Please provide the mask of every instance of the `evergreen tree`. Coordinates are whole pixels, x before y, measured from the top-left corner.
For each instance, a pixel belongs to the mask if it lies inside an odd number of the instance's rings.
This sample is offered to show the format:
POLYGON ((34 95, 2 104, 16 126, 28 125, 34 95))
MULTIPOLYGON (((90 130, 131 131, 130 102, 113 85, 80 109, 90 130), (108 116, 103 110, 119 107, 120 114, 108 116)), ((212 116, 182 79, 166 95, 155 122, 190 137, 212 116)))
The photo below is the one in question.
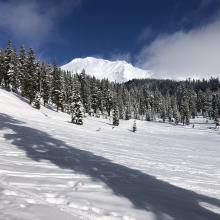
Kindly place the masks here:
POLYGON ((98 91, 98 88, 96 82, 96 80, 93 76, 91 87, 91 107, 94 113, 96 114, 99 107, 98 91))
POLYGON ((19 60, 19 65, 18 63, 19 71, 19 79, 21 86, 20 91, 21 89, 21 95, 25 96, 25 93, 28 89, 28 80, 27 63, 27 59, 26 52, 24 47, 23 45, 20 49, 19 60))
POLYGON ((4 72, 3 77, 4 81, 4 85, 6 89, 6 90, 10 91, 11 89, 11 80, 14 73, 14 64, 13 60, 14 56, 14 51, 11 41, 10 42, 9 40, 8 45, 5 51, 4 64, 4 72))
POLYGON ((48 104, 50 96, 50 89, 51 85, 49 84, 51 84, 50 75, 49 71, 46 65, 43 63, 41 67, 41 81, 42 79, 41 84, 41 93, 44 103, 44 105, 48 104))
POLYGON ((176 126, 179 122, 180 120, 180 113, 179 113, 176 101, 176 99, 174 99, 173 106, 173 117, 175 121, 176 126))
POLYGON ((161 112, 161 117, 163 121, 164 122, 165 122, 167 113, 166 111, 166 107, 165 100, 164 100, 162 105, 161 112))
POLYGON ((136 120, 134 120, 133 127, 133 132, 136 132, 137 129, 136 124, 136 120))
POLYGON ((115 103, 114 105, 113 112, 113 124, 114 126, 118 126, 119 124, 119 112, 118 107, 115 103))
POLYGON ((30 105, 33 102, 36 96, 37 91, 38 93, 37 80, 37 68, 36 63, 35 56, 34 52, 32 48, 31 47, 28 54, 27 63, 27 73, 25 81, 25 92, 24 90, 25 96, 29 99, 30 105))
POLYGON ((86 77, 85 70, 83 70, 80 75, 79 78, 81 85, 80 93, 83 105, 86 113, 89 113, 91 105, 90 98, 90 92, 89 85, 88 81, 86 77))
POLYGON ((0 87, 3 83, 4 76, 5 70, 4 59, 5 55, 4 54, 4 50, 2 49, 0 49, 0 87))
POLYGON ((72 120, 72 123, 79 125, 82 125, 83 123, 83 110, 81 101, 79 93, 76 91, 73 93, 71 106, 70 108, 72 120))
POLYGON ((129 104, 127 104, 125 111, 125 120, 127 120, 131 119, 131 112, 129 104))
POLYGON ((12 91, 17 93, 19 88, 20 88, 20 80, 19 65, 18 58, 15 50, 13 50, 11 64, 11 85, 12 91))
POLYGON ((41 97, 40 92, 37 92, 33 102, 33 106, 37 109, 40 109, 41 101, 41 97))
POLYGON ((63 111, 64 111, 63 105, 64 97, 63 84, 62 73, 59 68, 58 68, 56 64, 53 65, 52 79, 52 83, 51 94, 52 102, 56 105, 57 109, 58 112, 59 110, 60 108, 62 112, 63 111))

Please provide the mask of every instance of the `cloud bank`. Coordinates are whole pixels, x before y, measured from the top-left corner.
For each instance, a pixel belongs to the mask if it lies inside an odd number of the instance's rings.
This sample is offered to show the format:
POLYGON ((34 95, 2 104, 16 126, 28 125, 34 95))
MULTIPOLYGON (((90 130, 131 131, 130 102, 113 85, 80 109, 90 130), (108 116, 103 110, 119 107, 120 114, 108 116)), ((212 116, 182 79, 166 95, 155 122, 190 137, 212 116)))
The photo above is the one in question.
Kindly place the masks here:
POLYGON ((201 78, 220 77, 220 21, 219 17, 212 22, 204 26, 191 30, 187 32, 179 31, 175 33, 168 35, 162 35, 158 37, 149 45, 143 48, 138 56, 136 65, 145 69, 151 69, 154 73, 153 77, 158 78, 171 78, 176 79, 197 78, 201 78))

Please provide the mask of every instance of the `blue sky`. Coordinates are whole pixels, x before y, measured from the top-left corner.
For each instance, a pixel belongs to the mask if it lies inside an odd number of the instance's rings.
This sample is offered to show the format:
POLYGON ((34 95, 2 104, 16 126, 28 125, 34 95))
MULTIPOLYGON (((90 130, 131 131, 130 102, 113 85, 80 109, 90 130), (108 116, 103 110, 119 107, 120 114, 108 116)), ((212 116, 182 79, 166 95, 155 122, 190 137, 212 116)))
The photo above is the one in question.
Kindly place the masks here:
MULTIPOLYGON (((201 73, 205 67, 197 67, 208 57, 202 57, 195 65, 190 60, 197 60, 196 56, 206 53, 212 54, 214 49, 220 48, 220 44, 216 38, 220 32, 214 33, 218 28, 220 31, 219 18, 220 0, 68 0, 64 1, 56 0, 51 1, 41 0, 0 0, 0 47, 7 45, 8 38, 12 40, 16 46, 23 44, 27 47, 33 46, 38 56, 48 61, 56 59, 60 64, 64 64, 77 57, 95 56, 113 60, 120 59, 124 59, 140 67, 150 69, 156 72, 159 77, 165 75, 172 78, 176 72, 184 77, 188 71, 192 75, 201 73), (175 66, 171 62, 179 63, 180 59, 187 60, 187 53, 193 54, 189 61, 175 66), (178 60, 173 59, 182 53, 178 60), (185 73, 180 73, 183 68, 185 73), (185 65, 190 67, 185 69, 185 65), (193 50, 192 45, 196 46, 193 50), (210 42, 214 44, 209 46, 210 42)), ((213 63, 207 63, 211 68, 205 68, 203 75, 210 71, 209 74, 218 75, 218 63, 213 70, 213 63)), ((214 52, 215 58, 219 55, 214 52)))

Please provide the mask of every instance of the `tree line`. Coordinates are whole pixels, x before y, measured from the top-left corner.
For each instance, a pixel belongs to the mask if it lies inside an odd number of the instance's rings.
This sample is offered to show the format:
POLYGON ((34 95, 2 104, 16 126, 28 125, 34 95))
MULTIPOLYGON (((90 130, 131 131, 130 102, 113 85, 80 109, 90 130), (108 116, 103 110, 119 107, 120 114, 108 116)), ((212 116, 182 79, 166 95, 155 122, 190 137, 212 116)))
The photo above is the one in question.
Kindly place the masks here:
POLYGON ((44 62, 36 58, 34 50, 31 47, 27 52, 24 46, 17 52, 10 41, 6 48, 0 49, 0 86, 5 89, 19 94, 27 98, 32 106, 38 109, 43 105, 52 105, 56 106, 57 111, 62 111, 71 114, 72 122, 79 125, 83 124, 83 117, 87 115, 99 117, 102 115, 105 117, 113 117, 113 123, 115 126, 119 125, 119 119, 129 120, 130 119, 137 119, 151 121, 161 118, 163 122, 168 121, 177 124, 181 123, 185 125, 190 125, 190 119, 199 116, 215 120, 218 123, 220 112, 220 83, 218 78, 212 78, 208 80, 194 80, 188 79, 184 81, 149 79, 136 79, 123 83, 111 82, 107 79, 100 80, 86 74, 84 70, 80 73, 73 73, 61 70, 56 63, 50 64, 44 62))

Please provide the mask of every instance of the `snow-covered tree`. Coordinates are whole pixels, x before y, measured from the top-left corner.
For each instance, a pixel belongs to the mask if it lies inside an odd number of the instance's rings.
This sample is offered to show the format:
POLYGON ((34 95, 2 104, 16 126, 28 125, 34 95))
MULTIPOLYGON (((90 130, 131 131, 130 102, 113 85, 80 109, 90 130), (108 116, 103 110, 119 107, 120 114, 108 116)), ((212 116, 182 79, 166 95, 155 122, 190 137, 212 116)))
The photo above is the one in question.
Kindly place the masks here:
POLYGON ((57 110, 58 112, 60 108, 62 112, 64 110, 63 106, 64 98, 63 84, 62 73, 55 63, 53 66, 52 78, 51 95, 52 101, 56 106, 57 108, 57 110))
POLYGON ((23 45, 20 49, 19 60, 19 65, 18 63, 19 71, 19 75, 20 73, 19 77, 21 86, 20 85, 21 95, 25 96, 25 93, 28 89, 28 81, 27 64, 27 58, 26 51, 24 46, 23 45))
POLYGON ((37 81, 37 68, 36 63, 35 56, 34 52, 32 48, 31 47, 28 54, 27 63, 27 72, 25 82, 25 92, 24 90, 25 96, 29 99, 30 105, 33 102, 36 96, 37 90, 38 92, 37 81))
POLYGON ((33 106, 37 109, 40 109, 41 101, 41 97, 40 92, 37 92, 33 102, 33 106))
POLYGON ((4 64, 4 72, 3 77, 4 81, 4 85, 6 89, 6 90, 10 91, 11 89, 11 82, 12 76, 14 73, 14 60, 13 62, 14 54, 14 49, 12 45, 12 42, 10 41, 9 40, 8 45, 5 51, 4 64))
POLYGON ((80 88, 80 94, 82 101, 82 103, 84 107, 86 113, 89 113, 91 106, 90 96, 90 92, 89 83, 86 77, 85 70, 83 70, 79 76, 79 80, 81 85, 80 88))
POLYGON ((48 67, 47 67, 45 63, 42 63, 41 68, 41 90, 40 88, 41 96, 42 96, 44 105, 48 104, 50 97, 51 82, 50 71, 48 67))
POLYGON ((83 107, 81 101, 80 94, 78 92, 74 92, 72 98, 72 102, 70 108, 71 116, 72 120, 71 118, 72 123, 79 125, 82 125, 83 123, 83 107))
POLYGON ((114 105, 113 112, 113 124, 114 126, 118 126, 119 124, 119 112, 118 107, 115 103, 114 105))
POLYGON ((136 132, 137 129, 136 124, 136 120, 134 120, 132 130, 134 132, 136 132))

